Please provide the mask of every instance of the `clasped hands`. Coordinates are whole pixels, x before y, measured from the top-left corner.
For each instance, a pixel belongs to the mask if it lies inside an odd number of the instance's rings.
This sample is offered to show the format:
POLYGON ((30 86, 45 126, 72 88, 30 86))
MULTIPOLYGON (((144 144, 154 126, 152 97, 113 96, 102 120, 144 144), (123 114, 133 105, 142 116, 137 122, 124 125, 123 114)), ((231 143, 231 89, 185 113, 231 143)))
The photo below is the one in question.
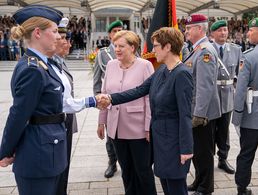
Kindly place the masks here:
POLYGON ((97 101, 97 108, 101 110, 106 109, 111 103, 111 96, 108 94, 99 94, 95 96, 95 97, 97 101))

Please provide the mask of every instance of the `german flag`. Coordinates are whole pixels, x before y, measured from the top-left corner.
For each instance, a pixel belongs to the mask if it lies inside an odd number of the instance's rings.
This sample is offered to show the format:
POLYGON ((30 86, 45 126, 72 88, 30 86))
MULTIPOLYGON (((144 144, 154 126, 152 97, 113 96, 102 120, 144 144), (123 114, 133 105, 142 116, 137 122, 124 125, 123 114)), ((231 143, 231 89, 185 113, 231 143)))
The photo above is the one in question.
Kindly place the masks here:
POLYGON ((151 61, 153 64, 155 69, 156 69, 158 65, 157 65, 154 53, 152 53, 152 50, 153 46, 151 42, 151 37, 153 33, 154 32, 162 27, 173 27, 178 28, 176 12, 176 0, 157 0, 157 1, 153 17, 147 34, 147 38, 143 51, 143 55, 142 57, 146 59, 151 61))

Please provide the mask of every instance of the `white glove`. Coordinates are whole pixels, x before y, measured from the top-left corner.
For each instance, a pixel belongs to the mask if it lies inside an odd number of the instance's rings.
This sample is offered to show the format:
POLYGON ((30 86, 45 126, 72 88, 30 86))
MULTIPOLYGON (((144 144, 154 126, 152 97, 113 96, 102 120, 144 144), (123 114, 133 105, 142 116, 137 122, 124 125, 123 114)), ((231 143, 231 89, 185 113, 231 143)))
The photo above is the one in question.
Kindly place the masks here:
POLYGON ((236 132, 239 137, 241 136, 240 131, 240 126, 238 126, 234 125, 236 132))

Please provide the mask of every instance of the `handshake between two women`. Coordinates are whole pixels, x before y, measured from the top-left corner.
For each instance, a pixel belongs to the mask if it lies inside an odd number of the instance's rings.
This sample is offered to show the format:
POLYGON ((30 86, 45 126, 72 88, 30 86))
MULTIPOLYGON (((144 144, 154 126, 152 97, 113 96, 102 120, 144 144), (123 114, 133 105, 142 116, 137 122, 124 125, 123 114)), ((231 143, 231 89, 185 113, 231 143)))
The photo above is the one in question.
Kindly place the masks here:
POLYGON ((101 110, 106 109, 111 103, 112 98, 111 97, 109 94, 99 94, 95 96, 97 104, 97 105, 96 107, 101 110))

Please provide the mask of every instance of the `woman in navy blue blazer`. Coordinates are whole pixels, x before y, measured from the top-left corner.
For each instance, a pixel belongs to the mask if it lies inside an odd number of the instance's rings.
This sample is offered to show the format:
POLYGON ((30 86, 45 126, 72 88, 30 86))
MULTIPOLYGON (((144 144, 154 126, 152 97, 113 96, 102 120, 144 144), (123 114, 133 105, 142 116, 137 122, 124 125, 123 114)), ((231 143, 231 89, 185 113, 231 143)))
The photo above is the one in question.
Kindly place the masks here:
MULTIPOLYGON (((192 76, 187 67, 180 60, 180 54, 183 44, 184 38, 181 32, 174 28, 165 27, 156 31, 152 36, 153 50, 156 56, 158 62, 162 64, 156 72, 141 85, 133 89, 128 90, 124 92, 112 94, 108 96, 112 104, 115 105, 127 102, 149 94, 151 111, 151 140, 153 147, 154 173, 160 179, 165 195, 187 195, 186 177, 190 167, 190 160, 193 155, 193 141, 192 134, 191 111, 192 92, 193 86, 192 76)), ((103 94, 103 104, 105 98, 103 94)))

